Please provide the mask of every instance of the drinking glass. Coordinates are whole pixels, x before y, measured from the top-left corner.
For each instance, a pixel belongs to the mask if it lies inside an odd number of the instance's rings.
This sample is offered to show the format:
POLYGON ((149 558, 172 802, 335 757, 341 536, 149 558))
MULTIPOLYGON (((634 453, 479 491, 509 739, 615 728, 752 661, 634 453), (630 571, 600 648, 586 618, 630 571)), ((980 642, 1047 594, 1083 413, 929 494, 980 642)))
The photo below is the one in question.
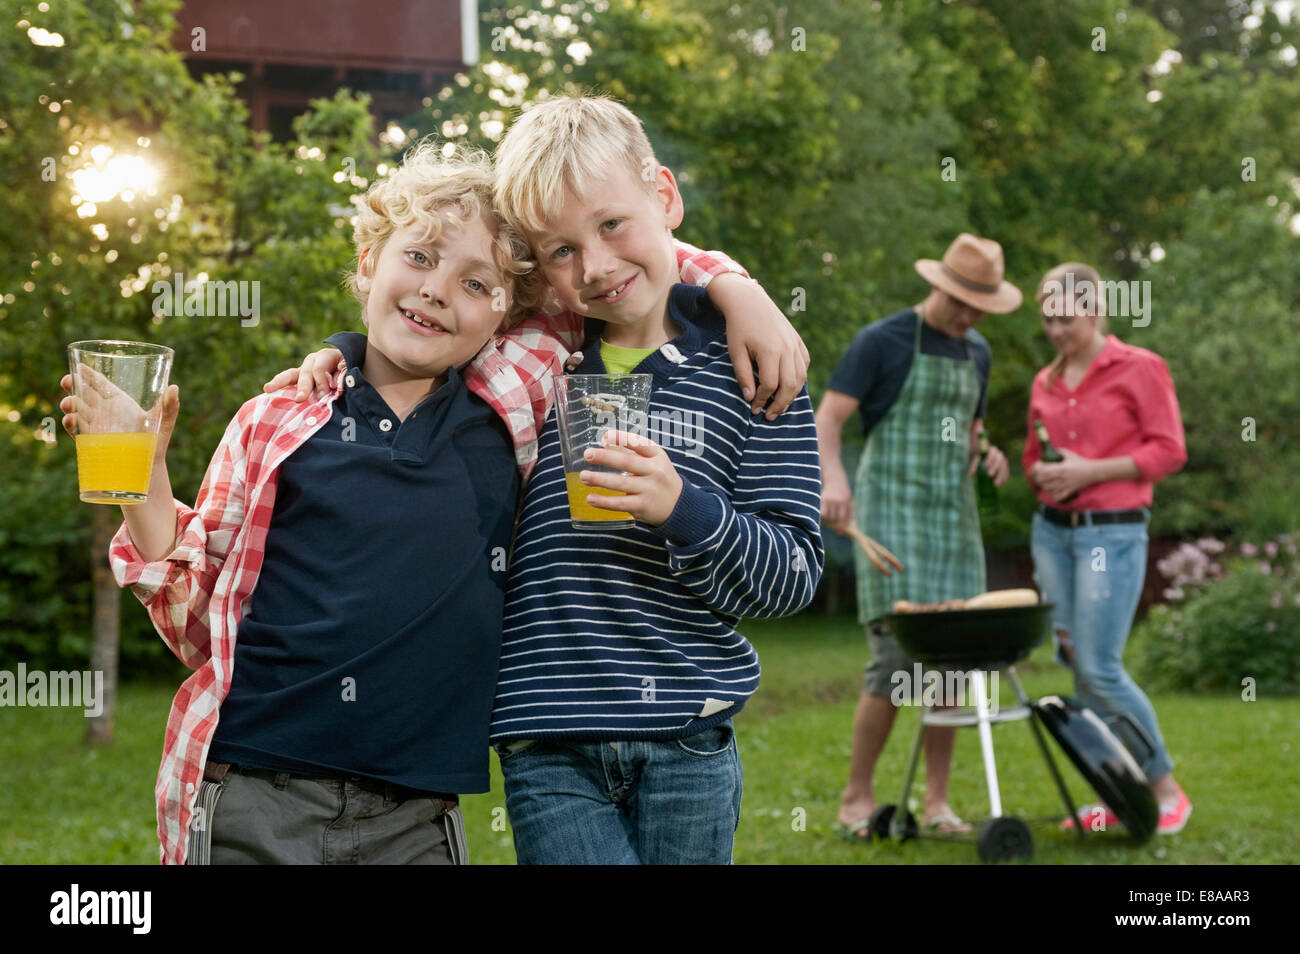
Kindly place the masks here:
POLYGON ((648 426, 648 408, 652 376, 648 374, 608 374, 604 375, 564 375, 555 378, 556 411, 572 525, 581 529, 623 529, 635 526, 635 519, 628 512, 599 509, 590 505, 586 499, 588 495, 621 496, 624 492, 586 485, 579 480, 581 470, 618 473, 615 469, 589 463, 583 458, 587 448, 600 447, 605 434, 611 430, 626 431, 646 438, 648 426))
POLYGON ((85 503, 136 505, 147 499, 162 406, 174 354, 173 349, 149 343, 113 340, 85 340, 67 346, 75 402, 74 423, 80 498, 85 503))

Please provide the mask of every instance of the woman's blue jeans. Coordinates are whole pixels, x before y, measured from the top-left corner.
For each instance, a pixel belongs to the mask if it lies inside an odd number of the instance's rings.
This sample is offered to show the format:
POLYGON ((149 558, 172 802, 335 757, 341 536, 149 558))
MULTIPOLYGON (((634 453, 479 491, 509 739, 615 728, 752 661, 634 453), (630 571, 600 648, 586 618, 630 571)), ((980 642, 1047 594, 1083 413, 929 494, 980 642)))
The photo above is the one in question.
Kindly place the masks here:
POLYGON ((1147 554, 1147 521, 1141 522, 1070 527, 1054 524, 1036 512, 1032 526, 1032 550, 1036 580, 1047 601, 1056 605, 1051 614, 1059 661, 1068 665, 1058 635, 1064 630, 1072 645, 1077 700, 1105 719, 1127 713, 1139 723, 1155 747, 1153 754, 1140 750, 1133 753, 1150 782, 1158 781, 1174 768, 1166 748, 1150 701, 1123 667, 1122 656, 1143 587, 1147 554))

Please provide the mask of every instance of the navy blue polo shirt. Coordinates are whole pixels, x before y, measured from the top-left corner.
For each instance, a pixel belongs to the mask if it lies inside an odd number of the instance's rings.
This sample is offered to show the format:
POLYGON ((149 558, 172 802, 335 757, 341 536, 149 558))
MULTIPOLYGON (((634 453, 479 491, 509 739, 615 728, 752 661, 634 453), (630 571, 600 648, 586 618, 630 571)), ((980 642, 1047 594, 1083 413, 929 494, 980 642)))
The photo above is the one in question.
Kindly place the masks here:
POLYGON ((400 421, 361 372, 367 341, 361 334, 339 333, 327 340, 342 351, 350 369, 329 421, 281 465, 264 560, 247 612, 238 628, 230 693, 222 704, 209 759, 290 773, 365 776, 432 793, 483 792, 489 788, 488 731, 498 671, 507 562, 519 485, 512 442, 503 422, 488 404, 468 390, 458 369, 451 369, 445 383, 400 421))
MULTIPOLYGON (((911 369, 918 316, 913 307, 865 326, 856 336, 832 374, 827 388, 857 398, 864 435, 869 434, 899 398, 911 369)), ((962 339, 951 337, 924 323, 921 334, 921 353, 960 361, 973 358, 981 390, 974 417, 986 418, 988 381, 991 365, 991 349, 986 339, 972 328, 962 339)))

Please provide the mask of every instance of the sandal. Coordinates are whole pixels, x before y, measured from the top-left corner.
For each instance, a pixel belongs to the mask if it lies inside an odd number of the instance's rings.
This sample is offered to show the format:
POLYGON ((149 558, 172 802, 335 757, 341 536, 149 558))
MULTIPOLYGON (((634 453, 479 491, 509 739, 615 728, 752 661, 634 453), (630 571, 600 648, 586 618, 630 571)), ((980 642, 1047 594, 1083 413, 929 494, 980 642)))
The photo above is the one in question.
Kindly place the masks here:
POLYGON ((930 833, 943 834, 959 834, 970 833, 974 828, 949 810, 935 814, 924 821, 923 830, 930 833))
POLYGON ((847 826, 837 820, 832 824, 832 829, 837 836, 844 840, 859 843, 866 843, 871 840, 870 829, 870 817, 864 817, 847 826))

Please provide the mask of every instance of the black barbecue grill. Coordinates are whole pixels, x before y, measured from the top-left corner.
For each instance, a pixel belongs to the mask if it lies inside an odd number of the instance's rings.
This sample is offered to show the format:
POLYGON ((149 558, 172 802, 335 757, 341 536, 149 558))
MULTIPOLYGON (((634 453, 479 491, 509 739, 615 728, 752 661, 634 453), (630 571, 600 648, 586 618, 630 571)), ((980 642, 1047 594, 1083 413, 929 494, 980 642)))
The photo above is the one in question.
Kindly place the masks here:
MULTIPOLYGON (((899 645, 927 668, 967 672, 976 706, 939 711, 925 706, 908 763, 902 794, 897 805, 880 805, 870 820, 871 837, 904 841, 919 835, 916 819, 906 809, 927 725, 978 727, 990 805, 990 817, 980 825, 976 840, 979 857, 988 862, 1032 857, 1033 838, 1023 820, 1003 814, 991 734, 991 724, 1027 720, 1080 839, 1086 828, 1054 762, 1038 723, 1042 723, 1093 788, 1140 843, 1153 835, 1157 817, 1156 800, 1141 769, 1107 723, 1072 700, 1054 696, 1034 701, 1028 698, 1013 665, 1027 656, 1046 637, 1052 604, 1028 606, 888 614, 886 618, 899 645), (1007 672, 1020 706, 990 711, 985 673, 996 670, 1007 672)), ((1126 733, 1140 745, 1151 745, 1139 726, 1129 718, 1126 733)))

